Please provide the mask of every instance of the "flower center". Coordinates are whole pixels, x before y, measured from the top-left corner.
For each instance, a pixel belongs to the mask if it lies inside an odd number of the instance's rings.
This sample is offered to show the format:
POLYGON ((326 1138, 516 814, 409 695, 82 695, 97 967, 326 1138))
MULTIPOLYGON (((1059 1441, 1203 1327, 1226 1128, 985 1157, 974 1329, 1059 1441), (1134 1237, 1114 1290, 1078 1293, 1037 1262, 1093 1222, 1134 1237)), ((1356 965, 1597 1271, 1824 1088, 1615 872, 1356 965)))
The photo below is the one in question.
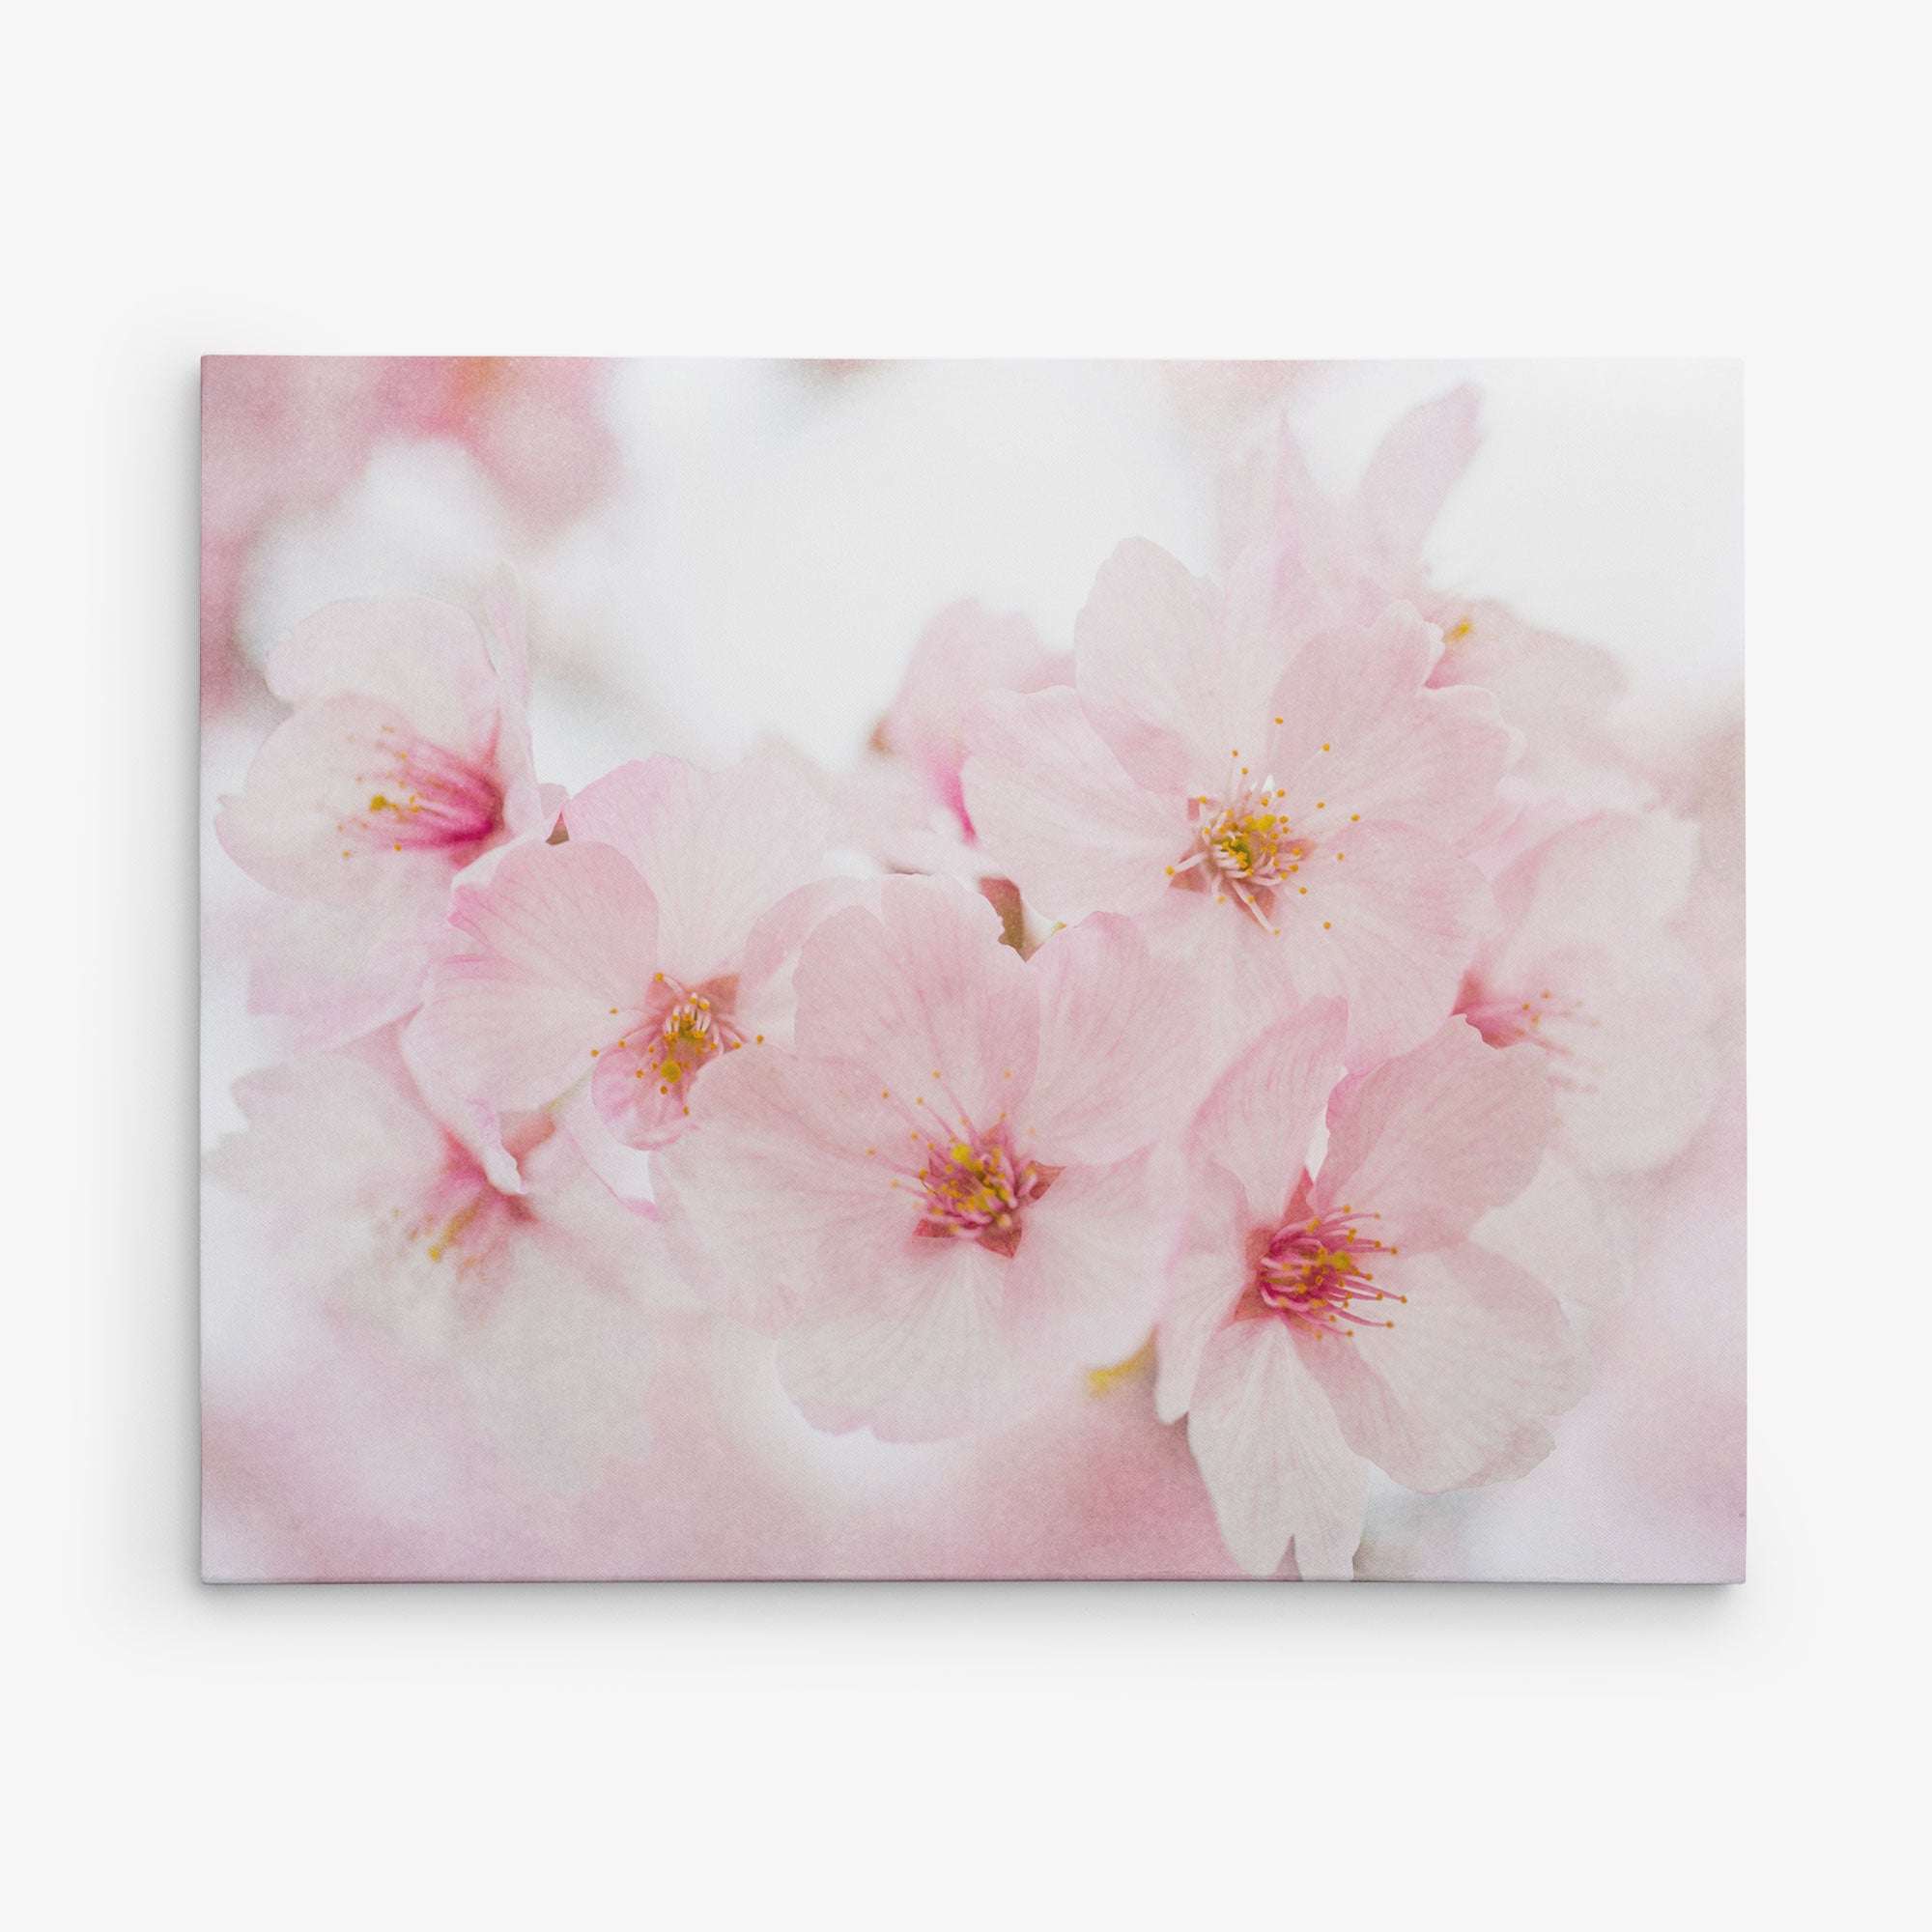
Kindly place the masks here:
POLYGON ((1547 1022, 1591 1025, 1580 1004, 1546 986, 1532 995, 1502 993, 1483 986, 1472 975, 1465 980, 1455 1009, 1492 1046, 1503 1048, 1527 1040, 1542 1048, 1554 1062, 1567 1063, 1566 1066, 1551 1065, 1550 1076, 1559 1086, 1581 1087, 1589 1085, 1587 1061, 1579 1061, 1572 1045, 1547 1032, 1547 1022))
POLYGON ((982 1136, 968 1132, 949 1143, 930 1143, 925 1164, 916 1177, 923 1191, 922 1217, 916 1233, 922 1236, 974 1239, 1001 1254, 1011 1254, 1019 1242, 1022 1210, 1048 1187, 1053 1175, 1018 1153, 1003 1123, 982 1136))
POLYGON ((1210 886, 1219 897, 1232 896, 1268 931, 1275 930, 1270 915, 1274 895, 1300 867, 1313 846, 1309 839, 1296 836, 1282 804, 1287 794, 1269 780, 1257 786, 1241 782, 1244 769, 1234 777, 1224 797, 1200 794, 1188 801, 1188 818, 1195 831, 1194 846, 1168 873, 1173 883, 1193 890, 1210 886))
POLYGON ((656 1056, 657 1073, 667 1091, 693 1077, 713 1056, 741 1044, 743 1036, 729 1018, 715 1009, 711 998, 667 981, 672 988, 673 1004, 666 1010, 659 1025, 656 1056))
POLYGON ((404 1229, 405 1239, 412 1246, 420 1244, 429 1263, 451 1264, 459 1275, 468 1277, 483 1267, 497 1254, 514 1230, 533 1217, 527 1202, 497 1190, 468 1152, 452 1148, 447 1165, 419 1206, 415 1218, 404 1229))
POLYGON ((1362 1231, 1362 1223, 1379 1218, 1346 1208, 1293 1221, 1276 1230, 1258 1264, 1254 1293, 1262 1305, 1278 1313, 1304 1332, 1351 1338, 1354 1327, 1394 1327, 1393 1319, 1356 1312, 1357 1303, 1406 1302, 1406 1297, 1377 1285, 1369 1264, 1378 1255, 1398 1252, 1362 1231))
POLYGON ((493 777, 426 739, 409 738, 385 725, 374 746, 370 768, 357 774, 357 784, 370 787, 366 808, 350 823, 368 842, 395 850, 467 850, 483 845, 501 828, 502 795, 493 777))

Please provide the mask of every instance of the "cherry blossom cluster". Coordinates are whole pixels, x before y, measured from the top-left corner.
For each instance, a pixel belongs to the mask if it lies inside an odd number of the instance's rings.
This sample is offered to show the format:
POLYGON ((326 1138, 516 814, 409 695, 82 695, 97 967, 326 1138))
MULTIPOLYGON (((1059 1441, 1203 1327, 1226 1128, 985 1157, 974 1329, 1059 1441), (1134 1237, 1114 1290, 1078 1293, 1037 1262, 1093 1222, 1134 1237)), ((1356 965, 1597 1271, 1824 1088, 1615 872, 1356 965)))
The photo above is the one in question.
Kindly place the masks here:
POLYGON ((217 821, 225 850, 275 898, 252 997, 290 1028, 291 1056, 238 1089, 249 1124, 213 1156, 221 1175, 341 1232, 358 1302, 436 1333, 492 1321, 509 1282, 622 1300, 665 1275, 697 1317, 755 1330, 788 1399, 814 1428, 913 1443, 997 1430, 1134 1362, 1136 1394, 1184 1435, 1232 1557, 1251 1574, 1351 1575, 1373 1471, 1430 1494, 1521 1475, 1585 1387, 1587 1314, 1625 1242, 1605 1182, 1670 1160, 1710 1105, 1709 989, 1669 928, 1692 885, 1696 840, 1617 753, 1607 722, 1617 677, 1602 655, 1429 581, 1422 541, 1476 440, 1475 398, 1457 390, 1399 423, 1346 503, 1321 496, 1285 438, 1240 479, 1218 582, 1136 538, 1102 562, 1065 651, 970 603, 933 621, 861 767, 833 775, 774 743, 719 771, 655 754, 566 795, 533 767, 522 617, 507 590, 473 611, 421 598, 333 605, 298 626, 272 655, 270 688, 290 708, 217 821))

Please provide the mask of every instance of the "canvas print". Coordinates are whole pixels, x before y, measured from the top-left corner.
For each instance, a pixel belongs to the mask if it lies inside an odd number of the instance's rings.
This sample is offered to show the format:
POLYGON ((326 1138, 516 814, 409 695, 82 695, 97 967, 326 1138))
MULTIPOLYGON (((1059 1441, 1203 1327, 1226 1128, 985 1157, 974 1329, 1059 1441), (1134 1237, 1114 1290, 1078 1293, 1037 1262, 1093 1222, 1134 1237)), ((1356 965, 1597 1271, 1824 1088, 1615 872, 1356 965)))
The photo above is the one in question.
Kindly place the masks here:
POLYGON ((838 1577, 1728 1580, 1742 1576, 1744 1521, 1742 612, 1739 372, 1719 363, 770 363, 218 356, 203 364, 204 1571, 213 1580, 838 1577))

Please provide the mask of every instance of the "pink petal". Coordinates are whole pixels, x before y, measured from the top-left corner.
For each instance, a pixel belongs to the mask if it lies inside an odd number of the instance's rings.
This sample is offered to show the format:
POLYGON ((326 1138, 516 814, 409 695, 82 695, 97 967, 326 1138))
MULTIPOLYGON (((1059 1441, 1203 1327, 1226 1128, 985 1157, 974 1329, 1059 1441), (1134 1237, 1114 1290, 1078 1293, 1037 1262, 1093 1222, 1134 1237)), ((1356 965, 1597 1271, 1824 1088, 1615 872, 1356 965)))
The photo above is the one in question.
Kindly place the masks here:
POLYGON ((620 767, 571 799, 563 817, 572 838, 604 842, 624 854, 651 889, 659 904, 659 945, 664 970, 690 985, 736 970, 751 928, 778 900, 825 874, 832 814, 823 795, 789 760, 754 754, 735 768, 715 774, 665 755, 620 767))
POLYGON ((1115 1160, 1176 1131, 1176 1099, 1198 1087, 1203 1042, 1194 1015, 1193 984, 1180 961, 1154 958, 1140 928, 1118 915, 1094 914, 1045 941, 1029 963, 1042 1003, 1038 1068, 1027 1102, 1026 1122, 1041 1159, 1057 1165, 1115 1160))
POLYGON ((1400 825, 1353 825, 1303 861, 1293 891, 1276 895, 1277 938, 1242 935, 1252 954, 1278 948, 1281 970, 1303 997, 1340 997, 1350 1008, 1350 1062, 1358 1065, 1426 1040, 1451 1010, 1489 906, 1488 893, 1476 869, 1425 833, 1400 825))
POLYGON ((1254 1274, 1247 1249, 1260 1219, 1237 1180, 1219 1167, 1194 1167, 1189 1170, 1187 1219, 1170 1264, 1167 1293, 1157 1332, 1156 1410, 1161 1422, 1172 1422, 1186 1411, 1193 1394, 1203 1355, 1213 1337, 1225 1325, 1254 1274))
POLYGON ((1028 901, 1048 917, 1073 922, 1094 911, 1141 912, 1158 905, 1169 885, 1166 868, 1184 852, 1191 840, 1181 797, 1145 789, 1130 777, 1092 725, 1073 692, 1058 689, 1026 696, 994 695, 974 710, 965 732, 970 755, 961 775, 965 801, 990 868, 1014 879, 1028 901))
POLYGON ((905 1111, 883 1095, 876 1073, 847 1062, 815 1061, 768 1044, 745 1048, 707 1069, 694 1090, 692 1130, 653 1157, 652 1180, 668 1241, 680 1267, 713 1305, 765 1329, 780 1329, 799 1312, 822 1309, 847 1281, 891 1283, 908 1253, 940 1245, 914 1237, 920 1214, 918 1191, 894 1170, 912 1166, 905 1111))
POLYGON ((1450 1246, 1460 1241, 1483 1213, 1514 1197, 1530 1181, 1549 1141, 1554 1118, 1542 1054, 1533 1046, 1492 1049, 1463 1019, 1452 1019, 1426 1044, 1343 1085, 1328 1106, 1329 1145, 1314 1188, 1314 1202, 1322 1211, 1346 1205, 1382 1217, 1372 1231, 1382 1240, 1408 1250, 1450 1246))
MULTIPOLYGON (((789 1035, 789 980, 803 944, 828 916, 850 905, 873 902, 877 892, 870 881, 836 877, 804 886, 782 897, 753 923, 740 957, 736 1008, 741 1020, 754 1001, 761 1012, 782 1012, 789 1035)), ((770 1036, 779 1023, 775 1017, 773 1025, 761 1028, 770 1036)))
POLYGON ((573 840, 561 846, 522 846, 508 853, 484 886, 458 890, 451 919, 484 950, 450 960, 437 970, 425 1007, 410 1029, 410 1050, 439 1089, 503 1108, 533 1107, 553 1101, 593 1071, 596 1053, 638 1021, 653 968, 656 911, 650 893, 628 863, 610 847, 573 840))
POLYGON ((1293 1539, 1302 1578, 1348 1577, 1360 1536, 1366 1491, 1365 1465, 1343 1438, 1329 1402, 1303 1363, 1283 1322, 1264 1320, 1236 1322, 1217 1335, 1206 1353, 1188 1420, 1188 1437, 1229 1550, 1249 1575, 1272 1576, 1293 1539))
POLYGON ((1006 1274, 1007 1323, 1018 1349, 1046 1374, 1108 1366, 1135 1353, 1153 1328, 1168 1253, 1178 1232, 1176 1203, 1155 1186, 1152 1158, 1144 1152, 1105 1166, 1074 1166, 1060 1174, 1044 1196, 1025 1209, 1023 1234, 1006 1274))
POLYGON ((1287 794, 1284 805, 1298 833, 1327 835, 1363 823, 1400 822, 1423 829, 1453 845, 1479 831, 1493 813, 1497 787, 1516 746, 1490 697, 1468 687, 1443 692, 1423 689, 1439 645, 1436 631, 1406 605, 1391 605, 1368 632, 1324 632, 1302 646, 1272 695, 1272 711, 1281 718, 1264 756, 1287 794))
POLYGON ((1598 1318, 1617 1305, 1630 1284, 1636 1246, 1635 1231, 1622 1208, 1559 1151, 1550 1151, 1524 1191, 1485 1216, 1475 1227, 1476 1244, 1513 1264, 1554 1293, 1568 1312, 1598 1318))
POLYGON ((482 758, 494 748, 499 705, 496 672, 477 623, 460 607, 422 596, 332 603, 296 626, 270 653, 267 668, 270 689, 286 702, 298 706, 334 696, 355 696, 390 707, 419 734, 460 755, 482 758))
POLYGON ((1347 1013, 1339 1000, 1313 1002, 1289 1019, 1267 1028, 1237 1053, 1194 1118, 1186 1142, 1190 1169, 1214 1166, 1236 1179, 1257 1222, 1278 1218, 1303 1173, 1329 1096, 1342 1073, 1347 1013))
POLYGON ((1630 930, 1618 949, 1590 949, 1541 962, 1525 991, 1559 990, 1564 1006, 1545 1014, 1537 1037, 1548 1053, 1563 1138, 1590 1172, 1605 1175, 1644 1172, 1678 1154, 1709 1115, 1718 1086, 1717 1055, 1709 1035, 1713 997, 1708 980, 1683 944, 1657 926, 1630 930))
POLYGON ((1571 1406, 1581 1392, 1581 1363, 1571 1331, 1553 1295, 1514 1264, 1463 1242, 1432 1254, 1405 1255, 1377 1271, 1378 1285, 1399 1286, 1408 1304, 1396 1309, 1393 1329, 1362 1329, 1350 1341, 1312 1335, 1298 1345, 1303 1358, 1331 1399, 1348 1442, 1405 1487, 1434 1492, 1522 1469, 1522 1455, 1538 1456, 1549 1446, 1542 1422, 1571 1406))
POLYGON ((252 761, 242 795, 223 798, 214 828, 229 855, 262 885, 295 896, 350 902, 387 895, 399 870, 424 882, 421 890, 440 897, 455 868, 443 849, 407 844, 401 849, 368 826, 373 778, 385 735, 408 729, 404 716, 385 703, 360 696, 339 696, 303 706, 276 727, 252 761))
POLYGON ((277 1014, 295 1022, 297 1043, 307 1050, 344 1045, 412 1012, 420 1003, 430 967, 458 951, 462 939, 444 921, 449 893, 447 868, 415 863, 384 869, 368 896, 351 903, 296 899, 277 901, 251 966, 249 1001, 252 1011, 277 1014))
POLYGON ((780 1371, 788 1393, 813 1426, 837 1433, 866 1425, 884 1441, 927 1441, 964 1435, 1011 1419, 1037 1391, 1020 1378, 1003 1314, 1006 1262, 971 1241, 911 1241, 892 1279, 874 1293, 843 1294, 825 1315, 805 1321, 780 1342, 780 1371))
POLYGON ((1663 811, 1638 813, 1605 811, 1563 829, 1517 862, 1495 885, 1499 910, 1514 930, 1502 957, 1533 958, 1551 949, 1592 942, 1620 947, 1634 928, 1671 920, 1684 908, 1698 864, 1699 835, 1694 823, 1663 811))
POLYGON ((863 1063, 911 1116, 934 1122, 934 1132, 951 1132, 965 1124, 983 1129, 1021 1105, 1033 1083, 1038 1047, 1039 989, 1015 952, 1000 943, 998 916, 982 896, 954 881, 895 878, 882 882, 879 914, 855 906, 826 919, 806 944, 795 971, 796 1042, 802 1053, 863 1063))
POLYGON ((1384 582, 1403 584, 1416 569, 1425 540, 1453 486, 1462 476, 1479 446, 1480 391, 1465 384, 1410 411, 1390 429, 1372 457, 1356 497, 1356 516, 1365 546, 1384 582))
POLYGON ((1204 737, 1214 770, 1224 761, 1231 732, 1255 724, 1279 667, 1268 668, 1253 691, 1239 688, 1226 639, 1220 593, 1154 543, 1129 538, 1102 565, 1075 626, 1076 682, 1085 712, 1129 774, 1154 790, 1185 790, 1208 781, 1195 739, 1204 737))
POLYGON ((340 1054, 302 1057, 245 1076, 235 1084, 235 1095, 248 1123, 244 1132, 227 1134, 207 1158, 210 1176, 256 1199, 292 1205, 310 1216, 326 1208, 371 1211, 412 1199, 432 1182, 444 1164, 447 1145, 441 1129, 406 1088, 362 1058, 340 1054))
POLYGON ((1526 737, 1521 769, 1558 786, 1600 782, 1612 753, 1603 727, 1606 711, 1627 687, 1627 675, 1609 652, 1528 626, 1505 607, 1492 603, 1431 598, 1426 612, 1443 625, 1445 649, 1431 678, 1436 686, 1477 685, 1494 694, 1502 718, 1526 737))
POLYGON ((883 737, 893 755, 917 767, 930 795, 956 809, 958 773, 965 754, 960 733, 967 714, 983 695, 995 691, 1030 692, 1070 681, 1071 657, 1048 651, 1031 623, 1020 615, 991 612, 970 599, 946 607, 929 622, 915 646, 900 687, 883 722, 883 737))

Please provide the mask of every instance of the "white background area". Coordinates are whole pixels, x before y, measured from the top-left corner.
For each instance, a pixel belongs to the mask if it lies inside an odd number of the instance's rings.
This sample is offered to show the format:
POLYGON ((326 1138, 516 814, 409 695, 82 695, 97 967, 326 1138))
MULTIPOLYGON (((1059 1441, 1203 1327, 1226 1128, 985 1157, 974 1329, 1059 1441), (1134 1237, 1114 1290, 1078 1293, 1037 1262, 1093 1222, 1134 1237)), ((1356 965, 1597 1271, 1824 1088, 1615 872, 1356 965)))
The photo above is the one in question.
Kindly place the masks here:
MULTIPOLYGON (((1561 18, 1536 7, 1291 14, 747 9, 724 16, 350 6, 289 16, 220 6, 38 16, 14 30, 5 156, 14 222, 7 461, 9 844, 7 1387, 10 1918, 32 1926, 1442 1924, 1590 1926, 1898 1922, 1917 1896, 1924 1723, 1925 1106, 1926 407, 1921 72, 1889 9, 1848 4, 1788 43, 1764 10, 1643 5, 1561 18), (1740 1590, 1138 1586, 209 1590, 194 1581, 194 358, 213 350, 868 355, 1746 355, 1748 358, 1753 1012, 1751 1580, 1740 1590)), ((1599 632, 1645 618, 1681 639, 1709 613, 1625 611, 1606 558, 1599 632)))

